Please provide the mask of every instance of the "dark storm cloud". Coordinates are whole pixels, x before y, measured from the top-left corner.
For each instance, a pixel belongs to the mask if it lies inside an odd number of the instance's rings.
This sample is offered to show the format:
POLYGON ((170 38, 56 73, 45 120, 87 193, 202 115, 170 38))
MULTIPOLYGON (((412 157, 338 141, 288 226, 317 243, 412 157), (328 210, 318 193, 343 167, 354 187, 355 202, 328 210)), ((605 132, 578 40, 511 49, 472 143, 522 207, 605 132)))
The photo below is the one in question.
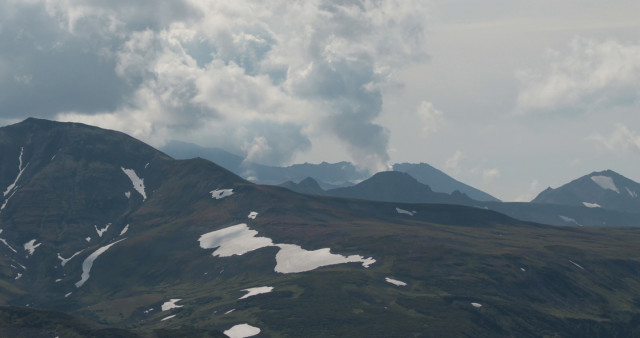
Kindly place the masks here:
POLYGON ((25 2, 9 0, 1 5, 0 44, 0 104, 5 119, 34 116, 83 122, 126 131, 157 146, 169 138, 192 137, 211 142, 233 141, 250 159, 271 164, 285 163, 297 152, 310 149, 309 133, 336 136, 360 166, 378 170, 388 162, 388 132, 374 121, 382 112, 383 95, 380 88, 387 82, 390 69, 424 58, 423 34, 426 8, 418 1, 313 0, 301 2, 278 0, 268 3, 240 1, 231 2, 192 0, 161 2, 146 0, 82 1, 78 0, 25 2), (205 136, 210 129, 220 134, 205 136))
POLYGON ((96 39, 85 41, 78 39, 59 29, 58 23, 49 16, 43 7, 21 7, 12 17, 3 17, 4 24, 0 34, 0 61, 4 66, 4 70, 0 74, 0 106, 5 117, 14 117, 35 116, 52 118, 58 113, 65 111, 82 111, 88 113, 116 109, 129 89, 114 71, 115 61, 92 47, 96 39))

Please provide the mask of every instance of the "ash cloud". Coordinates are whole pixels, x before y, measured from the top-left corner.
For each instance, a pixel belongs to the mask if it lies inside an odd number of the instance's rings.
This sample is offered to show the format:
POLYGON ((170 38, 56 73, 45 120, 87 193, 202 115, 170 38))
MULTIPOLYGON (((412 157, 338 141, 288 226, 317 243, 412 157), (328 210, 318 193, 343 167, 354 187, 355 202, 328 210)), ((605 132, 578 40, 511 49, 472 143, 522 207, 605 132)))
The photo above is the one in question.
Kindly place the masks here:
POLYGON ((283 0, 271 1, 267 4, 240 0, 234 2, 191 0, 158 3, 150 0, 97 2, 75 1, 22 1, 10 0, 1 5, 0 43, 7 47, 0 50, 0 85, 7 89, 0 94, 5 119, 33 116, 88 123, 125 131, 158 147, 171 138, 242 152, 250 160, 273 165, 288 163, 294 154, 310 149, 309 132, 339 139, 359 166, 376 171, 384 168, 388 160, 388 131, 375 122, 383 110, 382 87, 388 83, 393 70, 427 59, 424 38, 429 9, 421 1, 361 0, 344 1, 314 0, 293 3, 283 0))

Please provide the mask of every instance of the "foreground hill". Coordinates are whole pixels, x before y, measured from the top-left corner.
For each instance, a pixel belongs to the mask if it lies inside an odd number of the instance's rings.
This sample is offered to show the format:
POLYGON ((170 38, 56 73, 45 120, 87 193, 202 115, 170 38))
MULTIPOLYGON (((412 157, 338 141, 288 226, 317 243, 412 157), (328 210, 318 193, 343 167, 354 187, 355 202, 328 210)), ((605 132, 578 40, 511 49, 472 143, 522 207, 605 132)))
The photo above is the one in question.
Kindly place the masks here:
POLYGON ((0 128, 0 185, 3 209, 0 216, 0 302, 5 305, 56 310, 102 325, 143 336, 216 333, 298 337, 355 336, 381 337, 434 336, 632 336, 640 331, 640 279, 640 259, 635 245, 640 239, 640 228, 558 227, 522 222, 493 211, 456 205, 389 203, 296 194, 284 188, 254 185, 210 162, 201 159, 177 161, 124 134, 83 125, 30 119, 12 126, 0 128))

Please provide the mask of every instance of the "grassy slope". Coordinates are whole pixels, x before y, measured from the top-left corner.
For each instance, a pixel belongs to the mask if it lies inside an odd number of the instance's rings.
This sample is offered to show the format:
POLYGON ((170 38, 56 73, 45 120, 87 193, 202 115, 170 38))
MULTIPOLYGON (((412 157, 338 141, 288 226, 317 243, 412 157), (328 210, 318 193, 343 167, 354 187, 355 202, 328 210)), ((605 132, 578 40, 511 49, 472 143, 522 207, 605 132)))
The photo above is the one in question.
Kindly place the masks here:
MULTIPOLYGON (((113 291, 86 288, 80 296, 80 308, 76 313, 106 324, 128 327, 142 333, 161 328, 196 327, 206 329, 224 329, 247 321, 272 336, 385 336, 455 335, 492 336, 505 334, 523 336, 588 334, 593 335, 630 334, 637 326, 640 261, 634 245, 640 238, 640 228, 580 228, 554 227, 523 223, 489 211, 453 206, 423 205, 398 205, 419 212, 413 217, 396 214, 394 204, 302 197, 293 200, 283 197, 287 192, 258 187, 256 191, 234 200, 229 198, 215 216, 206 212, 197 217, 161 225, 138 239, 134 237, 118 251, 114 251, 112 259, 127 266, 111 269, 110 273, 118 276, 136 271, 128 280, 141 287, 131 289, 113 281, 113 291), (322 268, 313 272, 283 275, 273 272, 276 248, 264 248, 239 257, 219 258, 210 256, 211 251, 197 248, 197 236, 206 231, 196 224, 209 223, 207 231, 246 221, 247 205, 253 205, 261 214, 249 226, 280 243, 293 243, 308 249, 331 247, 334 253, 371 255, 378 261, 368 269, 354 263, 322 268), (158 242, 162 238, 183 241, 176 248, 193 242, 194 254, 177 250, 167 253, 172 262, 157 276, 153 276, 166 262, 160 261, 144 267, 126 249, 152 242, 149 247, 170 249, 171 243, 158 242), (240 300, 241 289, 266 285, 276 287, 273 293, 240 300), (182 298, 182 308, 160 313, 159 305, 170 298, 182 298), (409 283, 404 287, 397 287, 385 282, 385 276, 409 283), (159 321, 172 313, 177 316, 169 321, 159 321), (480 310, 471 306, 472 301, 482 304, 480 310), (152 306, 156 312, 144 314, 152 306), (107 293, 112 300, 102 301, 107 293), (129 256, 130 263, 121 263, 129 256)), ((110 279, 96 270, 95 280, 110 279)))

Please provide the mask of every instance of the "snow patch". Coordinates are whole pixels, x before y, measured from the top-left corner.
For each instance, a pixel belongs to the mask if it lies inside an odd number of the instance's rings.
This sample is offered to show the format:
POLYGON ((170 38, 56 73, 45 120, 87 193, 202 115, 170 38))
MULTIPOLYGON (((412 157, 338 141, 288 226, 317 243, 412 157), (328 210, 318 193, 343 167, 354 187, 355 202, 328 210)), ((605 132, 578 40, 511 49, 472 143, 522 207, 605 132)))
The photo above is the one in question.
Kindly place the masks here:
POLYGON ((29 164, 27 164, 23 169, 23 159, 24 147, 21 147, 21 151, 19 157, 19 166, 18 168, 19 172, 14 182, 7 187, 3 194, 5 198, 15 187, 18 182, 24 171, 29 164))
POLYGON ((161 320, 161 321, 165 321, 173 318, 177 316, 174 314, 175 315, 171 315, 166 317, 162 319, 161 320))
POLYGON ((601 206, 600 205, 596 203, 582 202, 583 205, 588 208, 601 208, 601 206))
POLYGON ((129 199, 130 199, 131 195, 131 192, 129 191, 127 191, 124 193, 126 198, 129 199))
POLYGON ((82 266, 82 270, 81 280, 75 283, 75 287, 79 288, 89 279, 90 275, 90 271, 92 267, 93 263, 97 258, 111 247, 116 244, 126 239, 124 238, 108 245, 102 247, 98 249, 86 258, 83 262, 82 266))
POLYGON ((245 291, 248 293, 238 299, 244 299, 257 295, 262 294, 269 293, 275 288, 271 287, 265 286, 263 287, 258 287, 250 288, 242 290, 240 291, 245 291))
POLYGON ((251 219, 255 220, 258 214, 257 212, 253 211, 252 210, 248 216, 249 219, 251 219))
POLYGON ((572 223, 577 225, 581 225, 574 219, 566 216, 559 215, 559 216, 564 222, 568 223, 572 223))
POLYGON ((634 191, 631 190, 627 187, 625 187, 626 190, 631 197, 636 198, 638 197, 638 194, 634 191))
POLYGON ((7 197, 0 208, 0 213, 5 209, 9 201, 13 196, 16 192, 18 190, 14 190, 9 197, 7 197))
POLYGON ((294 273, 308 271, 324 266, 354 262, 360 262, 366 268, 377 261, 371 257, 365 258, 359 255, 344 256, 330 253, 330 248, 325 248, 312 251, 304 250, 300 246, 291 244, 274 244, 270 238, 264 237, 256 237, 258 232, 249 228, 246 223, 236 225, 204 234, 198 239, 201 248, 206 249, 218 248, 211 255, 221 257, 229 257, 235 255, 240 255, 265 247, 271 247, 275 246, 281 248, 276 255, 276 264, 274 271, 281 273, 294 273))
POLYGON ((410 211, 406 210, 396 207, 396 212, 399 214, 405 214, 410 216, 414 216, 416 212, 414 211, 410 211))
POLYGON ((64 295, 66 296, 63 297, 67 298, 73 293, 71 292, 70 292, 64 295))
POLYGON ((70 258, 66 259, 61 256, 59 252, 57 255, 58 259, 62 260, 61 261, 61 266, 63 266, 64 267, 67 263, 69 261, 75 257, 83 251, 84 250, 81 250, 73 254, 70 258))
POLYGON ((281 273, 296 273, 314 270, 320 267, 353 262, 360 262, 365 267, 370 267, 368 266, 376 261, 372 258, 365 258, 359 255, 344 256, 337 254, 331 254, 329 248, 324 248, 312 251, 304 250, 300 246, 291 244, 277 244, 280 249, 276 255, 276 266, 274 271, 281 273))
POLYGON ((183 299, 170 299, 170 300, 162 304, 161 309, 163 312, 166 311, 176 308, 180 308, 184 306, 175 304, 183 299))
POLYGON ((240 324, 235 326, 223 332, 226 335, 231 338, 244 338, 254 336, 260 333, 262 331, 258 328, 252 326, 248 324, 240 324))
POLYGON ((55 282, 56 283, 60 282, 64 279, 56 279, 55 282))
POLYGON ((97 225, 94 225, 94 227, 96 231, 100 238, 101 237, 102 237, 104 233, 105 232, 106 232, 111 225, 113 223, 108 223, 104 228, 100 229, 97 228, 97 225))
POLYGON ((620 192, 614 183, 612 178, 607 176, 594 176, 590 177, 592 181, 599 185, 602 189, 606 189, 614 191, 619 194, 620 192))
MULTIPOLYGON (((7 243, 6 239, 2 238, 0 238, 0 242, 1 242, 7 247, 15 253, 17 253, 17 251, 11 246, 7 243)), ((0 234, 2 233, 3 229, 0 229, 0 234)))
POLYGON ((13 279, 17 280, 21 278, 22 277, 22 273, 17 273, 16 277, 13 279))
POLYGON ((481 308, 483 305, 479 303, 472 302, 471 305, 476 308, 481 308))
POLYGON ((122 171, 128 176, 131 181, 133 185, 133 188, 143 197, 143 201, 145 201, 147 197, 146 195, 144 183, 144 179, 141 179, 136 173, 133 169, 126 169, 123 167, 121 167, 122 171))
POLYGON ((407 283, 397 280, 387 277, 385 277, 385 281, 389 283, 393 284, 397 286, 406 286, 407 284, 407 283))
POLYGON ((211 191, 210 191, 212 198, 219 199, 221 199, 230 196, 234 194, 233 189, 219 189, 211 191))
POLYGON ((582 270, 585 270, 582 266, 576 263, 571 260, 568 261, 570 262, 574 265, 582 270))
POLYGON ((91 237, 86 237, 85 240, 86 242, 90 242, 91 241, 91 237))
POLYGON ((36 240, 37 239, 32 239, 32 240, 25 243, 24 246, 24 250, 28 251, 30 257, 34 252, 36 248, 40 246, 42 243, 35 244, 36 240))
POLYGON ((225 315, 229 314, 235 311, 235 309, 232 309, 228 311, 223 314, 225 315))
POLYGON ((119 235, 121 236, 125 234, 128 230, 129 228, 129 224, 127 224, 122 230, 119 235))
POLYGON ((272 239, 265 237, 256 237, 257 231, 249 229, 247 224, 242 223, 237 225, 204 234, 198 239, 201 248, 206 249, 219 248, 211 255, 221 257, 229 257, 235 255, 239 255, 265 247, 273 246, 272 239))

